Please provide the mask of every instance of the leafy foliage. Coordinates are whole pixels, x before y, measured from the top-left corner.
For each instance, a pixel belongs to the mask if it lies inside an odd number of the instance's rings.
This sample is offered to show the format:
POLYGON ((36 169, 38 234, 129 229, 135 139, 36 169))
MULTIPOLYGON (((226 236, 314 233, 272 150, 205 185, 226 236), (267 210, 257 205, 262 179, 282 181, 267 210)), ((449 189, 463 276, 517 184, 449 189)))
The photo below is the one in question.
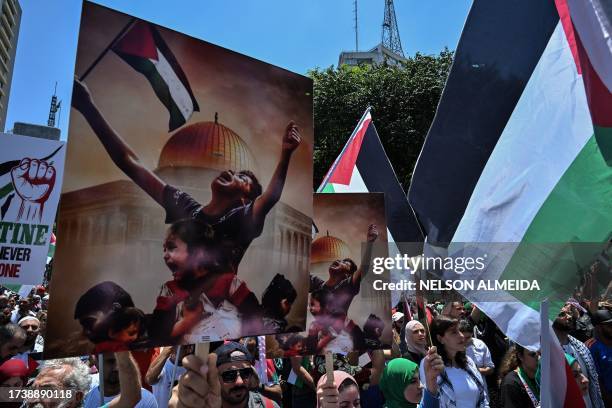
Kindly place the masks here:
POLYGON ((314 177, 314 186, 317 188, 325 174, 341 150, 366 108, 370 105, 375 126, 397 175, 405 190, 407 190, 415 163, 432 120, 452 62, 453 53, 446 48, 438 55, 433 56, 417 54, 400 66, 381 65, 375 66, 363 65, 355 67, 343 66, 338 68, 316 69, 308 73, 314 82, 314 120, 315 124, 314 177))

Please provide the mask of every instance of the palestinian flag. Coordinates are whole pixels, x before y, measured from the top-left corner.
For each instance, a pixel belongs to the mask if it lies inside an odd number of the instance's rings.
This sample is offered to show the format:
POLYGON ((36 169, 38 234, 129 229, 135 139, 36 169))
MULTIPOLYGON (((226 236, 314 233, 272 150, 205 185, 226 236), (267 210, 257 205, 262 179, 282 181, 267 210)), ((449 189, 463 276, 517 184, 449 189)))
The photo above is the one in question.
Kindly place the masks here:
MULTIPOLYGON (((535 349, 540 343, 539 303, 544 299, 563 300, 580 282, 579 272, 602 251, 612 232, 612 167, 609 159, 611 154, 612 96, 591 61, 593 47, 572 24, 572 17, 565 0, 549 1, 522 0, 514 2, 475 0, 470 11, 439 106, 414 172, 409 198, 430 243, 442 246, 463 243, 517 243, 490 257, 485 270, 487 279, 537 279, 541 290, 499 294, 505 303, 486 302, 485 292, 463 293, 491 318, 512 340, 535 349)), ((552 397, 564 399, 567 395, 559 393, 552 397)), ((592 397, 595 406, 601 406, 596 398, 592 397)), ((593 1, 580 6, 592 7, 593 1)), ((559 311, 551 306, 551 315, 559 311)), ((592 383, 591 394, 598 385, 592 383)))
POLYGON ((111 47, 114 52, 137 71, 144 75, 150 83, 155 93, 168 110, 170 114, 169 131, 173 131, 186 123, 194 111, 199 111, 199 107, 184 73, 173 54, 157 30, 153 25, 141 20, 136 20, 128 31, 111 47))
MULTIPOLYGON (((387 223, 387 233, 389 244, 389 256, 405 252, 412 256, 420 254, 422 246, 406 245, 400 243, 419 243, 423 242, 423 236, 404 192, 399 182, 392 166, 385 152, 372 120, 369 107, 358 123, 355 129, 340 154, 336 159, 316 192, 325 193, 381 192, 385 194, 385 208, 387 223)), ((391 281, 398 281, 405 278, 407 272, 391 271, 391 281)), ((392 294, 393 306, 399 302, 399 293, 395 290, 392 294)))

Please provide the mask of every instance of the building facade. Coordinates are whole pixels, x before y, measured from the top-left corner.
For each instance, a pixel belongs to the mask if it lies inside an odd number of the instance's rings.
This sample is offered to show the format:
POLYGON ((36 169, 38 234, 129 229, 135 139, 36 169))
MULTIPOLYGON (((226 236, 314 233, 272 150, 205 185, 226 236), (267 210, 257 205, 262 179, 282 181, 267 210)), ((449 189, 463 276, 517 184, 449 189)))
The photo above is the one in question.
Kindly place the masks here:
POLYGON ((6 126, 6 118, 15 58, 22 10, 20 5, 17 0, 0 0, 0 130, 4 130, 6 126))
POLYGON ((382 43, 368 51, 342 51, 339 57, 338 67, 339 66, 343 65, 356 66, 364 64, 367 65, 379 65, 385 63, 392 65, 399 65, 407 59, 395 53, 386 47, 382 43))

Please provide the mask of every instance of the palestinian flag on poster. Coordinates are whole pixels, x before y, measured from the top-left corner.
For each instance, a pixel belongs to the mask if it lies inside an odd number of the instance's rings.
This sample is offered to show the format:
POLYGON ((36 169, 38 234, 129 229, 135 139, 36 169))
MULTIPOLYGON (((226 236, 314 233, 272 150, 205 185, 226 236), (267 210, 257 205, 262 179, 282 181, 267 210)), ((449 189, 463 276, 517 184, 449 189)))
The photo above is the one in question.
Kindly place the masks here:
MULTIPOLYGON (((389 256, 409 251, 411 256, 419 255, 421 246, 411 245, 398 247, 398 243, 419 243, 423 242, 423 236, 402 187, 388 158, 375 128, 369 107, 358 123, 343 149, 327 173, 317 191, 323 193, 381 192, 385 194, 385 208, 387 223, 387 234, 389 242, 389 256)), ((398 281, 405 278, 405 272, 391 271, 391 281, 398 281)), ((399 301, 399 294, 395 290, 392 294, 393 307, 399 301)))
MULTIPOLYGON (((430 243, 443 246, 449 243, 517 243, 513 251, 495 256, 486 266, 487 279, 537 279, 541 290, 508 295, 515 300, 499 303, 483 301, 485 292, 472 292, 465 295, 490 317, 512 339, 525 346, 538 347, 540 342, 539 302, 544 299, 565 300, 580 283, 580 276, 575 273, 586 259, 594 259, 593 247, 603 250, 612 232, 612 169, 610 159, 612 151, 612 97, 602 78, 610 78, 610 49, 603 46, 605 30, 589 28, 590 40, 586 41, 577 20, 572 20, 575 9, 573 1, 569 10, 565 0, 535 2, 531 0, 522 0, 509 4, 503 1, 475 0, 470 11, 439 106, 414 172, 409 198, 430 243), (607 63, 598 65, 607 71, 598 71, 592 61, 598 52, 604 54, 607 63), (549 243, 559 243, 536 256, 533 248, 543 249, 549 243), (565 256, 563 268, 556 261, 565 256), (533 265, 525 265, 525 259, 533 260, 533 265)), ((555 384, 568 392, 548 396, 554 398, 558 406, 564 406, 563 398, 571 398, 571 378, 567 384, 555 384)), ((576 1, 582 10, 594 7, 598 0, 587 2, 576 1)), ((551 304, 551 315, 559 311, 551 304)), ((596 382, 589 389, 592 394, 597 387, 596 382)), ((593 395, 594 406, 601 406, 593 395)))
POLYGON ((168 110, 170 114, 169 131, 173 131, 187 122, 195 110, 199 112, 199 107, 184 73, 178 62, 158 31, 153 25, 141 20, 137 20, 112 48, 115 53, 137 71, 144 75, 150 83, 155 93, 168 110))

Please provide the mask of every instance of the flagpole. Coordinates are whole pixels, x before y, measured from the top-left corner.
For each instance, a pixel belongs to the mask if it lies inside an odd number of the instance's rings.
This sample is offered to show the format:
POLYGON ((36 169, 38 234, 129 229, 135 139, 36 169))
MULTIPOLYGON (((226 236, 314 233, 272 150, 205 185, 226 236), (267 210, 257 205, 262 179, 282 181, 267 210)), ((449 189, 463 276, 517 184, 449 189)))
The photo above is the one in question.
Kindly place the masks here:
POLYGON ((541 336, 540 347, 541 357, 540 364, 541 370, 540 403, 542 408, 552 408, 552 393, 551 364, 551 336, 549 327, 548 310, 549 308, 548 299, 546 299, 540 303, 540 324, 541 336))
POLYGON ((127 32, 138 20, 137 18, 132 18, 128 23, 117 35, 94 61, 78 80, 84 81, 85 79, 93 69, 108 52, 111 48, 115 46, 118 41, 122 39, 127 32))

